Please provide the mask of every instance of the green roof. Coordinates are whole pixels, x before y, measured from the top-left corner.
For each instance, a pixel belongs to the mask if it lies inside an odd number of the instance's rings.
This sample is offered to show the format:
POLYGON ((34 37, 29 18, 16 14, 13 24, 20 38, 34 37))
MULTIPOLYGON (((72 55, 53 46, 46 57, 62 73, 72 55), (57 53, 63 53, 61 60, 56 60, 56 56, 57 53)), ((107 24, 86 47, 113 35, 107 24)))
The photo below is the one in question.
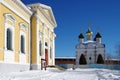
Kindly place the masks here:
POLYGON ((82 33, 79 34, 81 35, 77 36, 81 39, 85 38, 84 37, 82 33))
POLYGON ((101 38, 102 37, 99 32, 96 34, 96 38, 101 38))

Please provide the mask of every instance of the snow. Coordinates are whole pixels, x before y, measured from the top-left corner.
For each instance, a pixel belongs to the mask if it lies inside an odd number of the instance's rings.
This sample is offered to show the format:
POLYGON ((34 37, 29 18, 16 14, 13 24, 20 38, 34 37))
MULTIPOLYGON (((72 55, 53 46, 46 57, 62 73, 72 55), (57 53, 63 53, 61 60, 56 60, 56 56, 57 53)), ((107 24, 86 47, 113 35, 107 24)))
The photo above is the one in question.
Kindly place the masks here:
POLYGON ((58 70, 57 68, 47 68, 46 72, 45 70, 35 70, 20 72, 3 73, 0 73, 0 80, 120 80, 120 72, 119 70, 115 70, 101 69, 90 68, 88 69, 82 69, 78 68, 74 70, 70 69, 68 69, 65 71, 58 70))

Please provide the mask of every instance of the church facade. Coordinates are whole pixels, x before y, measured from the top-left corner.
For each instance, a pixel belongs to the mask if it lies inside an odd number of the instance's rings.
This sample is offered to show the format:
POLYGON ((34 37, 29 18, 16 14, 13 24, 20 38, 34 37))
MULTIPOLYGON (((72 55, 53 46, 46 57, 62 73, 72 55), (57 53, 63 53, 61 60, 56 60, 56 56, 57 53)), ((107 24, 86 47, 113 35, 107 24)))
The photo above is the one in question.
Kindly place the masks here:
POLYGON ((86 33, 86 38, 87 38, 85 42, 84 40, 84 36, 81 32, 80 35, 77 37, 79 38, 79 42, 76 47, 76 65, 82 65, 97 64, 103 64, 105 60, 105 44, 102 43, 101 40, 102 37, 100 33, 98 32, 97 32, 93 41, 92 37, 93 33, 90 29, 90 27, 86 33))
POLYGON ((55 47, 55 38, 56 36, 54 32, 54 28, 56 27, 56 22, 53 15, 51 7, 39 3, 37 4, 32 4, 28 6, 27 6, 20 0, 0 0, 0 70, 1 72, 18 71, 29 70, 30 68, 33 69, 40 69, 41 63, 42 65, 41 59, 44 59, 47 66, 48 65, 54 65, 55 47))

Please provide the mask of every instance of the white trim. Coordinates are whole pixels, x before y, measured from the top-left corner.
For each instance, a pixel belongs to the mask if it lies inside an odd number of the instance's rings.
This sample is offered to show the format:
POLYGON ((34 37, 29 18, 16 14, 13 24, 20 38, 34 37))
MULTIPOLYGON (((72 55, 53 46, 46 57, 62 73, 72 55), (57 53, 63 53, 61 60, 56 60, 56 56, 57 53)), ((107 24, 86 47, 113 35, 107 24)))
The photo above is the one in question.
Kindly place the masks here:
POLYGON ((19 63, 24 64, 26 63, 26 54, 19 54, 19 63))
POLYGON ((20 44, 19 48, 20 50, 19 59, 19 63, 23 64, 26 63, 26 42, 27 42, 26 39, 26 33, 21 30, 20 31, 20 39, 19 44, 20 44), (25 50, 24 48, 25 52, 25 53, 21 53, 21 36, 24 36, 24 40, 25 42, 24 46, 25 50))
POLYGON ((16 21, 15 17, 11 14, 6 13, 5 15, 4 13, 4 15, 6 22, 9 21, 13 23, 13 25, 16 21))
POLYGON ((4 43, 5 41, 4 45, 5 47, 4 54, 4 62, 11 63, 15 62, 14 61, 14 30, 15 18, 10 14, 5 14, 4 16, 5 20, 5 23, 4 21, 5 25, 5 32, 4 32, 5 34, 4 41, 5 39, 4 43), (13 51, 9 50, 7 50, 7 29, 10 29, 12 33, 12 46, 11 44, 12 48, 13 51), (7 22, 8 20, 12 22, 12 25, 8 24, 7 22))
POLYGON ((6 42, 7 38, 6 40, 7 35, 6 37, 7 33, 7 29, 9 28, 12 32, 12 48, 14 52, 14 26, 9 24, 5 23, 5 50, 7 50, 7 40, 6 42))
POLYGON ((11 64, 15 64, 26 65, 30 65, 30 63, 23 63, 13 62, 9 63, 9 62, 0 61, 0 63, 11 64))
POLYGON ((32 55, 31 48, 31 23, 28 28, 28 38, 29 36, 28 41, 28 54, 29 58, 28 56, 29 59, 28 60, 31 65, 31 53, 32 55))
MULTIPOLYGON (((48 26, 49 22, 47 25, 47 23, 44 19, 44 17, 40 18, 40 15, 39 17, 36 13, 35 15, 41 22, 42 20, 42 24, 43 22, 45 26, 46 24, 46 27, 50 29, 51 31, 52 33, 53 31, 53 29, 52 28, 48 26)), ((51 25, 50 24, 50 26, 51 26, 51 25)))
POLYGON ((30 7, 38 6, 37 9, 42 13, 42 17, 43 15, 45 19, 54 27, 58 26, 57 25, 54 17, 53 14, 51 7, 40 3, 35 3, 37 4, 31 4, 27 6, 30 7), (51 14, 52 20, 49 18, 48 18, 46 13, 43 9, 43 8, 47 9, 51 14))
POLYGON ((52 55, 53 61, 53 65, 55 65, 55 40, 54 36, 53 36, 52 49, 53 54, 52 55))
POLYGON ((32 13, 27 7, 24 3, 23 4, 21 0, 12 0, 15 4, 21 8, 23 9, 21 10, 24 10, 27 14, 32 15, 32 13))
POLYGON ((30 23, 30 19, 26 19, 24 15, 23 14, 19 12, 6 2, 6 0, 0 0, 1 3, 7 7, 14 12, 23 19, 29 23, 30 23))
POLYGON ((9 63, 14 63, 14 52, 9 50, 5 50, 4 53, 4 62, 9 63))
POLYGON ((45 31, 45 27, 43 25, 43 59, 45 59, 45 39, 44 35, 45 31))
POLYGON ((37 46, 36 51, 36 60, 37 62, 35 63, 39 64, 39 19, 37 17, 36 28, 36 41, 37 39, 36 44, 36 48, 37 46))
POLYGON ((23 29, 25 31, 29 30, 28 29, 24 23, 20 23, 20 29, 23 29))

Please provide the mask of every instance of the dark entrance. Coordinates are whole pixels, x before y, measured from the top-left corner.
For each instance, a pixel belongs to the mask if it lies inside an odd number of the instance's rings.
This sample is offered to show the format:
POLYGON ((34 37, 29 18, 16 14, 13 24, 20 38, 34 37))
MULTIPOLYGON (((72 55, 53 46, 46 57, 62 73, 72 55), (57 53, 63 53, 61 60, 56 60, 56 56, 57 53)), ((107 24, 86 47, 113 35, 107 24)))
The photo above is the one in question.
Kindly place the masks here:
POLYGON ((46 66, 48 65, 48 51, 49 50, 45 49, 45 54, 46 66))
POLYGON ((84 55, 82 54, 80 58, 79 63, 80 64, 84 65, 87 64, 86 60, 84 55))
POLYGON ((104 61, 101 55, 100 54, 98 55, 97 64, 103 64, 104 62, 104 61))

